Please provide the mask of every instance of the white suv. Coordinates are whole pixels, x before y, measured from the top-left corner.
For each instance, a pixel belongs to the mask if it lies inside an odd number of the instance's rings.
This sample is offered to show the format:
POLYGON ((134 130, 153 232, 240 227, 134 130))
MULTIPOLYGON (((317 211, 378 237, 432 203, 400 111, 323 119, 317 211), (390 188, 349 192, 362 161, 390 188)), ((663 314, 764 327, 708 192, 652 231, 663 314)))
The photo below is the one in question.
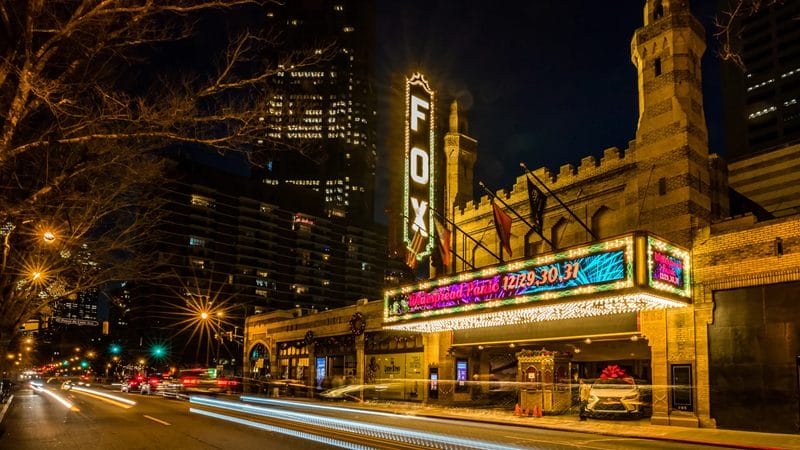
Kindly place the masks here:
POLYGON ((633 378, 610 378, 602 379, 598 378, 592 385, 590 389, 586 410, 587 414, 591 416, 610 415, 640 415, 642 407, 640 390, 633 378))

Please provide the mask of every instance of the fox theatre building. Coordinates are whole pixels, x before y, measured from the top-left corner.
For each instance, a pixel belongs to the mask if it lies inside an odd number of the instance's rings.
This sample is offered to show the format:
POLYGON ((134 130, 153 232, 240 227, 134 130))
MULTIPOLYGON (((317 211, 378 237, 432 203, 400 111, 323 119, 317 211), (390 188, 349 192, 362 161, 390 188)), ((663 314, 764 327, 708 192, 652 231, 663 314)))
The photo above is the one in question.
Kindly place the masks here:
MULTIPOLYGON (((456 404, 460 403, 496 405, 515 403, 526 411, 539 411, 545 414, 564 414, 576 411, 580 385, 606 376, 610 368, 620 377, 649 388, 652 383, 654 354, 664 354, 664 340, 649 341, 649 327, 664 326, 657 316, 666 309, 686 307, 690 302, 690 252, 646 232, 634 232, 585 245, 574 247, 536 257, 431 280, 385 292, 383 329, 418 332, 423 335, 428 399, 456 404), (652 323, 642 319, 647 313, 657 315, 652 323)), ((648 414, 646 398, 630 412, 648 414)))

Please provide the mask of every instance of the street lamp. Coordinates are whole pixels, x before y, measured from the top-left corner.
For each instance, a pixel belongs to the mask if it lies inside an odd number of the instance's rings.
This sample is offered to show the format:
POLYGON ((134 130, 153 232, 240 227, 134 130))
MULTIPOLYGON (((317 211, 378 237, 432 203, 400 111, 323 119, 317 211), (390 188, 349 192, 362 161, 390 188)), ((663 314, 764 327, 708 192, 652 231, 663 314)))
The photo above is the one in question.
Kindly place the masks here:
MULTIPOLYGON (((210 350, 210 333, 209 331, 208 341, 207 339, 206 360, 205 367, 207 368, 209 366, 210 350)), ((200 315, 201 320, 205 322, 209 319, 209 315, 207 311, 202 311, 200 315)), ((207 323, 203 323, 204 327, 207 332, 207 323)))

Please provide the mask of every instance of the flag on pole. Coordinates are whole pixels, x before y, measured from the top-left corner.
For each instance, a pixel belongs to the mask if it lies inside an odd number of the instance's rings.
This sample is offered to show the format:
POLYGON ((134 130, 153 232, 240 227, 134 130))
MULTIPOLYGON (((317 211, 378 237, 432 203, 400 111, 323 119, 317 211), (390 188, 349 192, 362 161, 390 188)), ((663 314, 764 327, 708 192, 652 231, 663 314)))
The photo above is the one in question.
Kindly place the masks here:
POLYGON ((531 216, 534 230, 541 235, 543 227, 543 214, 546 201, 546 198, 542 192, 533 184, 529 178, 526 178, 530 204, 531 216))
POLYGON ((412 270, 416 268, 417 262, 417 254, 423 249, 424 243, 424 239, 419 229, 415 233, 409 246, 407 249, 406 260, 405 262, 412 270))
POLYGON ((511 228, 512 220, 510 216, 506 213, 492 201, 493 212, 495 228, 502 246, 505 249, 509 256, 512 256, 511 245, 510 247, 511 228))
POLYGON ((451 233, 449 229, 437 218, 435 218, 435 225, 437 237, 437 241, 441 257, 442 263, 444 267, 449 267, 451 262, 450 241, 451 233))

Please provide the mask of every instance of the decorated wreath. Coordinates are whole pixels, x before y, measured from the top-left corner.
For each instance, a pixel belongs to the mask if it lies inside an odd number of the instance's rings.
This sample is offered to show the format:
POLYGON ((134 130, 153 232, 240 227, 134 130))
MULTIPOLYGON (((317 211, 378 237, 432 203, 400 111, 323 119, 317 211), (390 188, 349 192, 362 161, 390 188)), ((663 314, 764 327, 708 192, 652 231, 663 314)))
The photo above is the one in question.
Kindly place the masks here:
POLYGON ((349 322, 350 330, 353 335, 358 336, 364 333, 366 326, 365 318, 361 312, 354 313, 349 322))
POLYGON ((304 340, 305 345, 310 345, 314 343, 314 335, 313 331, 309 330, 305 333, 304 340))

